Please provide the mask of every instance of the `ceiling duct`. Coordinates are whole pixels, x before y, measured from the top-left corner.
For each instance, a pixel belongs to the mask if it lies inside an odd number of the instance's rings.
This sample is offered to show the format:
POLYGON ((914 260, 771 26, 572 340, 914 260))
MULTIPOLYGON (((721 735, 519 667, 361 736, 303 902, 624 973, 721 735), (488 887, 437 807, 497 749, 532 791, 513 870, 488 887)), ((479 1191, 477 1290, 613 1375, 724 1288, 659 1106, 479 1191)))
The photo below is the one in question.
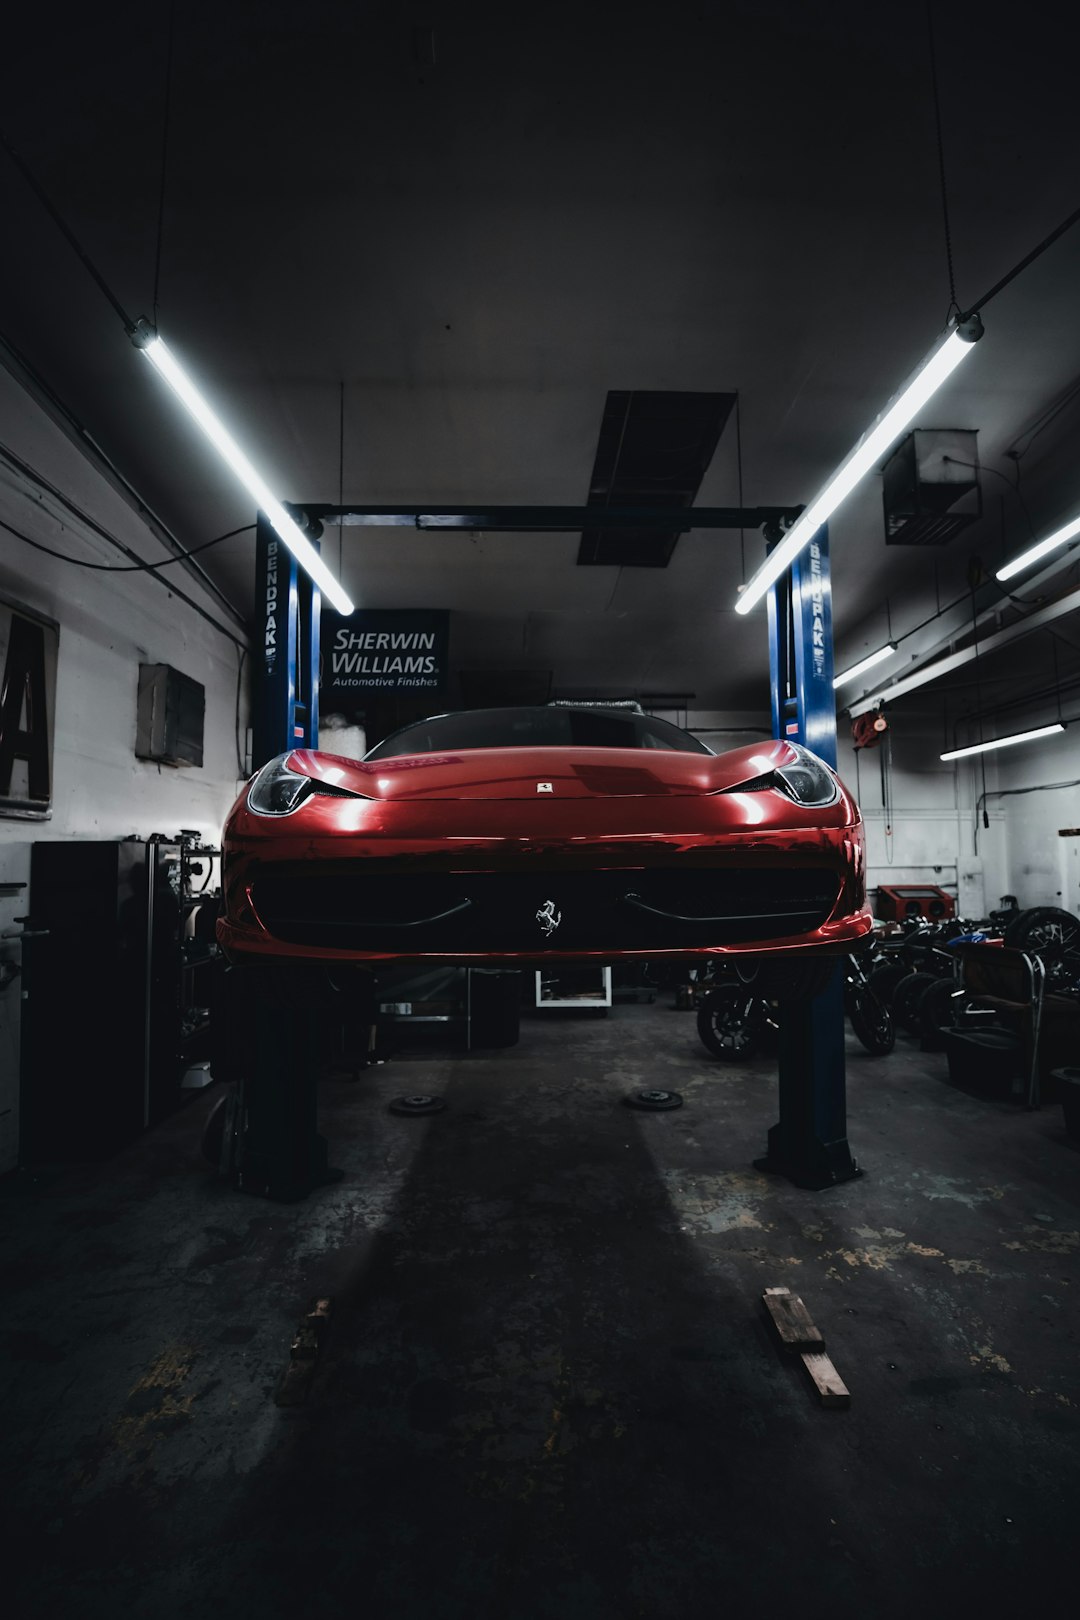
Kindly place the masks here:
POLYGON ((968 430, 916 430, 903 439, 882 469, 886 543, 892 545, 943 546, 981 515, 981 493, 978 476, 977 432, 968 430))
POLYGON ((678 539, 678 531, 603 527, 600 513, 604 507, 691 508, 736 398, 734 393, 642 391, 612 391, 607 394, 587 504, 598 509, 598 527, 582 532, 577 564, 667 567, 678 539))

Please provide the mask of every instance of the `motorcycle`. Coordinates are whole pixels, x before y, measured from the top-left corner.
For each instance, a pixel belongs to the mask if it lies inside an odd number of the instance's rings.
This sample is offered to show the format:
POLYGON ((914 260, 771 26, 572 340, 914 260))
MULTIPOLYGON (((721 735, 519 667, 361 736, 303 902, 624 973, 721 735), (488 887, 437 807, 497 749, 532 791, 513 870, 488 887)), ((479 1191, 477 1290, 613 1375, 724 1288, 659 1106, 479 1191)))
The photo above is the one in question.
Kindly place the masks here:
MULTIPOLYGON (((753 980, 745 981, 732 970, 706 992, 697 1009, 697 1030, 702 1043, 715 1056, 730 1062, 778 1051, 782 1003, 756 993, 753 980)), ((844 1009, 856 1037, 871 1055, 884 1056, 895 1046, 895 1027, 889 1010, 872 988, 867 967, 857 954, 842 957, 844 972, 844 1009)))

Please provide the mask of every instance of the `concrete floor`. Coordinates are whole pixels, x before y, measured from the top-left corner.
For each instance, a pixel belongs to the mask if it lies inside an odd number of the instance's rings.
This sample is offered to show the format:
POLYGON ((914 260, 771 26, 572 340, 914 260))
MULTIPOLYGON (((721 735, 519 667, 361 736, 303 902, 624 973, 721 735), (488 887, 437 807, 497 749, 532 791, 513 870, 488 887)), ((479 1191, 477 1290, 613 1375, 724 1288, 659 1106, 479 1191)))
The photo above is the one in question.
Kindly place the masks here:
POLYGON ((346 1179, 291 1207, 265 1203, 216 1183, 198 1153, 212 1090, 109 1164, 16 1174, 1 1188, 4 1377, 5 1613, 13 1617, 362 1616, 367 1620, 694 1620, 698 1616, 1007 1615, 1074 1588, 1080 1488, 1080 1388, 1076 1377, 1080 1159, 1054 1104, 1033 1115, 950 1088, 943 1058, 903 1044, 885 1061, 849 1046, 850 1138, 867 1176, 822 1194, 798 1191, 751 1168, 775 1114, 775 1080, 766 1061, 732 1069, 710 1058, 668 994, 652 1006, 619 1006, 605 1021, 547 1012, 525 1019, 520 1046, 500 1054, 421 1053, 322 1087, 323 1125, 346 1179), (801 1369, 778 1355, 761 1314, 761 1290, 784 1283, 803 1295, 853 1396, 849 1411, 821 1410, 801 1369), (272 1398, 298 1317, 320 1293, 334 1297, 334 1323, 308 1404, 286 1412, 272 1398), (391 1096, 428 1089, 446 1093, 448 1112, 427 1121, 390 1116, 391 1096), (648 1085, 681 1090, 683 1110, 644 1116, 621 1106, 623 1094, 648 1085))

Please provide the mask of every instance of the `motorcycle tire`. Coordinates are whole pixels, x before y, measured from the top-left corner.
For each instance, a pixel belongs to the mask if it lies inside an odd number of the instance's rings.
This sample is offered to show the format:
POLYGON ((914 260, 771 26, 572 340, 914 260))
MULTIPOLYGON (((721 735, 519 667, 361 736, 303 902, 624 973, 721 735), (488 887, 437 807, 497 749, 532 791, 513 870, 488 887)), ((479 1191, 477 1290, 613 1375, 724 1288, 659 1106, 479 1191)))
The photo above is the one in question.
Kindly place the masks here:
POLYGON ((970 998, 953 979, 941 979, 923 991, 918 1004, 918 1019, 919 1031, 925 1039, 937 1040, 943 1032, 957 1027, 959 1010, 970 998))
POLYGON ((1047 906, 1022 910, 1007 924, 1004 934, 1005 947, 1015 948, 1041 957, 1048 963, 1075 962, 1080 970, 1080 918, 1060 908, 1047 906))
POLYGON ((869 987, 883 1004, 887 1007, 891 1005, 892 997, 897 984, 912 971, 903 963, 885 963, 873 968, 868 977, 869 987))
POLYGON ((893 992, 892 1005, 892 1014, 895 1021, 900 1027, 914 1035, 920 1034, 919 1005, 922 995, 930 986, 939 982, 939 975, 919 970, 909 974, 897 984, 893 992))
POLYGON ((215 1103, 205 1122, 201 1140, 201 1150, 204 1158, 223 1175, 229 1174, 238 1167, 242 1116, 242 1106, 238 1088, 233 1084, 215 1103))
POLYGON ((697 1011, 697 1031, 705 1047, 715 1056, 727 1062, 738 1062, 756 1055, 759 1043, 755 1026, 754 1011, 755 995, 743 986, 733 984, 720 986, 711 991, 697 1011))
POLYGON ((864 1047, 872 1056, 885 1056, 895 1048, 895 1026, 889 1008, 884 1005, 868 986, 857 986, 852 992, 849 1000, 848 1013, 853 1032, 864 1047))

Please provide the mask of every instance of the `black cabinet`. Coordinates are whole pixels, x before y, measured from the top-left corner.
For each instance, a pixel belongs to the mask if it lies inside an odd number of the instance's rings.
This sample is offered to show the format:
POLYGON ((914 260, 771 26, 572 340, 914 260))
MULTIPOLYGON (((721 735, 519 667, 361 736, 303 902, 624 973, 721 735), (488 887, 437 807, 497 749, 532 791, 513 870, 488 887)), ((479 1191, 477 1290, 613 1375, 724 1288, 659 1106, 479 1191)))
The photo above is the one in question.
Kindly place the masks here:
POLYGON ((26 1161, 103 1156, 116 1151, 175 1107, 180 1097, 180 963, 182 856, 180 843, 125 841, 42 841, 32 847, 29 917, 24 940, 20 1112, 21 1157, 26 1161))

